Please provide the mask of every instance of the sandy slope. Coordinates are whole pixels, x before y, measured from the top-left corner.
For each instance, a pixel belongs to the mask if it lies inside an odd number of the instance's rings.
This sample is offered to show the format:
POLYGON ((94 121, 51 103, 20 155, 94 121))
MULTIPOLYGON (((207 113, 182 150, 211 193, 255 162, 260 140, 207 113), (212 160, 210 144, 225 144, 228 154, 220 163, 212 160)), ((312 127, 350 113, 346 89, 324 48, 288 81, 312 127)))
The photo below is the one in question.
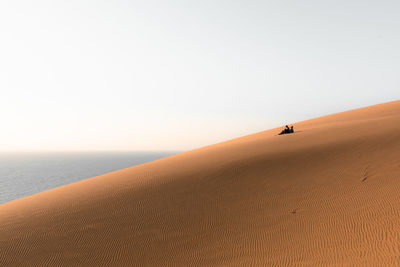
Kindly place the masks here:
POLYGON ((238 266, 259 265, 367 265, 376 266, 400 264, 400 101, 383 104, 323 117, 296 124, 297 134, 276 137, 277 129, 259 133, 104 175, 0 205, 0 266, 33 264, 72 265, 133 265, 142 266, 233 265, 238 266))

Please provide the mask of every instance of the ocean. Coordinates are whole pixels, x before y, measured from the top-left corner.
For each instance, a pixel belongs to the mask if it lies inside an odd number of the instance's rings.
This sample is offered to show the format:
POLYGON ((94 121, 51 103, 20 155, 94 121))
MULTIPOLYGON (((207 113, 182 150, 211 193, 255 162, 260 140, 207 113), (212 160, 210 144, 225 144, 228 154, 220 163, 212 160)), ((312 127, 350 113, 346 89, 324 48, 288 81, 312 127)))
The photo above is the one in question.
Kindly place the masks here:
POLYGON ((57 187, 95 176, 137 165, 172 155, 178 152, 103 152, 101 153, 10 153, 0 154, 0 204, 41 192, 57 187))

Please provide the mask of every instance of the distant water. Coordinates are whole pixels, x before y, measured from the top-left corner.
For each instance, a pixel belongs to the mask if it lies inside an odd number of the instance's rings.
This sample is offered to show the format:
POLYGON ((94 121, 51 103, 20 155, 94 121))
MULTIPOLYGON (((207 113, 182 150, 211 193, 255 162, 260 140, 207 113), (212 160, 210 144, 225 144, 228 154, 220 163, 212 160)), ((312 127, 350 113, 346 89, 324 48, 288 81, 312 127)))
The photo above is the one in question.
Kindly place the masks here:
POLYGON ((123 152, 125 153, 73 153, 9 154, 0 154, 0 204, 23 197, 95 176, 147 162, 162 158, 177 153, 171 152, 169 153, 165 152, 155 153, 157 152, 136 153, 123 152))

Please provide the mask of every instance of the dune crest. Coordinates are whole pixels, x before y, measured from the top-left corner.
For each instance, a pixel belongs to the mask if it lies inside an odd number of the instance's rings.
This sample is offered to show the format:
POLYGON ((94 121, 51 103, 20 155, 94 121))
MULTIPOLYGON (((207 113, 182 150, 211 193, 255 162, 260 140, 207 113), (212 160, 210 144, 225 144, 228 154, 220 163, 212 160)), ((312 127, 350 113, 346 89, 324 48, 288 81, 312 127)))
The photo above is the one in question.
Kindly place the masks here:
POLYGON ((0 205, 0 266, 35 265, 94 265, 177 266, 198 265, 202 266, 223 265, 245 266, 254 265, 303 265, 307 266, 324 265, 397 265, 400 261, 400 100, 305 121, 295 124, 295 134, 277 136, 279 128, 239 138, 93 178, 44 192, 0 205))

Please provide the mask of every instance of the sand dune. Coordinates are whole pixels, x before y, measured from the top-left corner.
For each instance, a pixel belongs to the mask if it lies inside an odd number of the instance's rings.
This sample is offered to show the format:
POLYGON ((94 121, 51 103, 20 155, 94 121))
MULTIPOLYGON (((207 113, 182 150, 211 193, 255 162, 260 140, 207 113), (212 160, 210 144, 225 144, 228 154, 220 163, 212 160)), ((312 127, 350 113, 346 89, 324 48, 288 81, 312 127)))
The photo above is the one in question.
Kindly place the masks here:
POLYGON ((155 266, 224 265, 242 266, 257 265, 271 266, 296 265, 312 266, 319 265, 364 265, 379 266, 400 264, 400 101, 397 101, 296 123, 297 134, 276 136, 280 129, 274 129, 210 146, 72 184, 0 205, 0 266, 41 265, 115 265, 155 266))

